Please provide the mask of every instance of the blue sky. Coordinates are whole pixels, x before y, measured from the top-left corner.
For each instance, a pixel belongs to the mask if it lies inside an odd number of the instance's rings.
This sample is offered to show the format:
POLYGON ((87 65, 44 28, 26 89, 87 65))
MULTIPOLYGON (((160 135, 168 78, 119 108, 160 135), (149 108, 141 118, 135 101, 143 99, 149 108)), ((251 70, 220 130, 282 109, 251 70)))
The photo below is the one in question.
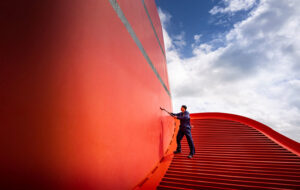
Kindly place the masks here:
POLYGON ((163 29, 169 79, 174 111, 179 110, 182 104, 187 104, 189 112, 222 112, 242 115, 259 121, 271 127, 275 130, 295 140, 300 142, 300 32, 300 0, 185 0, 156 0, 163 29))
MULTIPOLYGON (((192 45, 194 42, 194 35, 201 35, 200 41, 205 43, 210 42, 214 39, 221 35, 223 35, 231 29, 235 23, 239 22, 246 18, 249 13, 255 6, 251 7, 250 9, 236 12, 232 14, 217 14, 213 15, 209 12, 216 6, 223 7, 227 6, 225 2, 221 0, 190 0, 186 1, 178 0, 156 0, 157 6, 172 16, 170 23, 166 27, 168 33, 173 37, 180 36, 182 35, 186 43, 183 48, 180 49, 181 56, 185 58, 193 56, 192 49, 192 45)), ((224 45, 222 41, 217 43, 213 42, 216 47, 224 45)))

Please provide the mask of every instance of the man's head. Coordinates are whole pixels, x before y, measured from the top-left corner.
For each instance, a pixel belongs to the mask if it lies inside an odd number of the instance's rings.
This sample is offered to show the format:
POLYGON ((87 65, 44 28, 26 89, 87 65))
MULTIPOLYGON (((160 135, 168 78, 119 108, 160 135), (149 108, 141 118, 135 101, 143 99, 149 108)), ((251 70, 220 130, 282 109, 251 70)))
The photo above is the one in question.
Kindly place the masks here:
POLYGON ((183 112, 186 111, 187 107, 186 105, 182 105, 181 108, 182 113, 183 112))

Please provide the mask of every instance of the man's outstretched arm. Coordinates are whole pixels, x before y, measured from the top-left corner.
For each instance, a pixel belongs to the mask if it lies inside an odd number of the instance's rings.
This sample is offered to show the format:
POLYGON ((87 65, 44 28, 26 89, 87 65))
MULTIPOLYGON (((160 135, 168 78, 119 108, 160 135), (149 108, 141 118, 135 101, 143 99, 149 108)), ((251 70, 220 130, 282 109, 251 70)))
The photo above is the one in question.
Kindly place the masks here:
POLYGON ((189 113, 184 113, 181 115, 178 114, 177 119, 189 119, 190 118, 189 113))
POLYGON ((160 109, 165 111, 170 115, 171 115, 173 118, 176 114, 169 112, 165 109, 161 107, 160 108, 160 109))
POLYGON ((170 113, 171 116, 176 116, 176 117, 180 116, 180 113, 170 113))

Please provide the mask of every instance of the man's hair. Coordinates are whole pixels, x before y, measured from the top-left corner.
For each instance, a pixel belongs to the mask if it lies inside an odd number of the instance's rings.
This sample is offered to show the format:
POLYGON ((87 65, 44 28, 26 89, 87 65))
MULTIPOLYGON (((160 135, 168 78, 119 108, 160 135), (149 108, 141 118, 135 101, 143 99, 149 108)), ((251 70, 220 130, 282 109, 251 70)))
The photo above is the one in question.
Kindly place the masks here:
POLYGON ((182 106, 186 111, 187 107, 186 105, 182 105, 182 106))

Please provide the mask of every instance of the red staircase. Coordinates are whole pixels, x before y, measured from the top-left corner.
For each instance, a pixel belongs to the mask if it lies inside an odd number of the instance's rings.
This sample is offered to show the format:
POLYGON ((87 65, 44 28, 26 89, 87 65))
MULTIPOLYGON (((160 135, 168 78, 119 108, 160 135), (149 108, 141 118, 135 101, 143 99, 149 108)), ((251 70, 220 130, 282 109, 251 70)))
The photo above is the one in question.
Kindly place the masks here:
POLYGON ((185 136, 182 141, 182 146, 183 152, 174 156, 171 164, 157 189, 300 189, 300 157, 284 148, 270 139, 258 130, 250 126, 232 120, 222 119, 203 119, 196 118, 191 119, 192 133, 196 149, 196 153, 191 160, 186 157, 190 151, 185 136))

